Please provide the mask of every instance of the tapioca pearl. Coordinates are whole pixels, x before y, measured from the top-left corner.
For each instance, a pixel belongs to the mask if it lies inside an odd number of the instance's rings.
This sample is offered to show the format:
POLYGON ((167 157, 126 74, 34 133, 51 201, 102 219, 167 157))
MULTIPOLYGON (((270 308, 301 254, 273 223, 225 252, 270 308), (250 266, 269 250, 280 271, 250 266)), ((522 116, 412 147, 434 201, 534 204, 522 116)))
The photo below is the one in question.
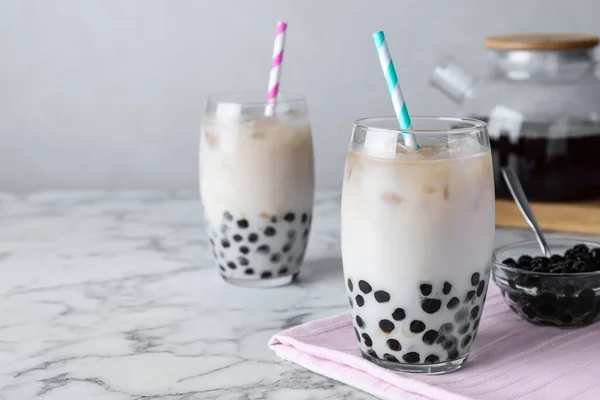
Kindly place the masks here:
POLYGON ((288 239, 293 240, 296 238, 296 231, 292 229, 289 229, 286 235, 288 239))
POLYGON ((414 333, 419 333, 423 332, 426 328, 426 326, 422 321, 418 320, 413 320, 410 324, 410 331, 414 333))
POLYGON ((223 219, 227 221, 231 221, 233 220, 233 216, 230 212, 226 211, 223 214, 223 219))
POLYGON ((243 254, 248 254, 250 252, 249 248, 245 246, 241 246, 239 249, 239 251, 243 254))
POLYGON ((571 297, 575 295, 576 289, 574 285, 570 284, 566 284, 564 287, 564 295, 568 297, 571 297))
POLYGON ((276 215, 272 215, 269 219, 271 223, 277 223, 278 219, 276 215))
POLYGON ((223 265, 219 265, 219 269, 224 272, 226 271, 225 267, 223 265))
POLYGON ((242 236, 238 234, 234 234, 233 237, 232 237, 235 242, 239 242, 243 240, 243 237, 242 236))
POLYGON ((474 322, 473 327, 473 332, 476 332, 479 326, 480 320, 481 319, 478 319, 474 322))
POLYGON ((360 290, 365 294, 371 293, 372 289, 371 285, 367 282, 363 280, 360 280, 358 284, 360 290))
POLYGON ((377 354, 373 349, 369 349, 367 352, 368 355, 373 358, 378 359, 379 359, 379 358, 377 354))
POLYGON ((237 266, 234 261, 231 261, 227 262, 227 267, 233 270, 234 270, 238 267, 237 266))
POLYGON ((571 323, 573 321, 573 317, 572 316, 567 314, 564 314, 559 316, 559 320, 564 323, 571 323))
POLYGON ((454 309, 459 305, 460 301, 457 297, 452 297, 447 304, 447 308, 450 310, 454 309))
POLYGON ((367 333, 363 333, 362 336, 364 344, 368 347, 372 347, 373 343, 371 338, 370 337, 367 333))
POLYGON ((388 341, 387 339, 387 344, 390 349, 394 351, 401 351, 402 349, 402 347, 399 341, 395 339, 389 339, 388 341))
POLYGON ((394 330, 395 326, 392 322, 386 319, 382 319, 381 321, 380 319, 379 326, 380 328, 383 332, 388 333, 392 332, 394 330))
POLYGON ((444 282, 443 287, 443 294, 445 294, 445 295, 449 294, 452 288, 452 285, 448 282, 444 282))
POLYGON ((403 360, 408 363, 416 363, 420 362, 420 357, 419 353, 415 352, 408 352, 402 356, 403 360))
POLYGON ((480 310, 479 306, 475 306, 471 311, 470 313, 470 317, 471 319, 475 319, 479 316, 479 312, 480 310))
POLYGON ((455 315, 454 318, 455 322, 460 323, 466 320, 468 316, 469 312, 469 309, 466 307, 464 307, 458 311, 455 315))
POLYGON ((472 274, 471 278, 471 282, 472 286, 476 286, 479 283, 480 279, 480 274, 477 272, 476 272, 472 274))
POLYGON ((307 213, 303 213, 301 217, 301 221, 303 224, 307 222, 308 218, 308 217, 307 213))
POLYGON ((430 284, 421 284, 420 286, 420 290, 423 296, 427 296, 431 294, 432 290, 432 285, 430 284))
POLYGON ((274 227, 270 226, 269 226, 265 228, 264 231, 265 236, 270 237, 274 236, 276 234, 276 230, 274 227))
POLYGON ((359 343, 361 342, 361 338, 359 333, 357 329, 354 326, 353 330, 354 328, 354 331, 356 338, 359 343))
POLYGON ((461 348, 465 349, 470 343, 472 338, 472 336, 468 334, 465 336, 464 336, 461 342, 461 348))
POLYGON ((469 330, 470 326, 469 322, 460 326, 458 332, 461 334, 465 334, 469 330))
POLYGON ((583 298, 588 298, 593 297, 595 296, 595 292, 594 290, 590 288, 585 288, 587 289, 583 289, 579 294, 578 297, 583 298))
POLYGON ((364 328, 365 326, 364 320, 359 316, 357 315, 355 319, 357 324, 360 328, 364 328))
POLYGON ((245 266, 249 265, 249 261, 246 257, 240 256, 238 258, 238 262, 241 266, 245 266))
POLYGON ((351 297, 348 298, 348 299, 350 307, 353 308, 354 306, 353 301, 351 297))
POLYGON ((403 308, 396 308, 392 314, 392 318, 397 321, 401 321, 405 319, 406 315, 406 314, 403 308))
POLYGON ((254 274, 254 270, 252 268, 249 268, 245 269, 244 273, 247 275, 252 275, 254 274))
POLYGON ((453 332, 454 328, 454 326, 452 323, 448 322, 441 325, 438 331, 440 332, 438 333, 445 335, 449 335, 453 332))
POLYGON ((285 214, 284 219, 285 221, 290 223, 294 221, 295 219, 295 214, 291 212, 285 214))
POLYGON ((483 294, 485 287, 485 280, 481 280, 477 288, 477 295, 479 298, 483 294))
POLYGON ((281 259, 281 254, 279 253, 275 253, 271 255, 270 260, 273 263, 278 263, 281 259))
POLYGON ((386 353, 383 356, 384 360, 390 362, 399 363, 399 360, 394 356, 390 354, 386 353))
POLYGON ((347 285, 350 292, 354 291, 353 290, 353 284, 351 279, 349 277, 347 280, 347 285))
POLYGON ((231 244, 230 243, 227 239, 222 239, 221 242, 221 246, 224 248, 229 248, 231 244))
POLYGON ((428 364, 431 364, 439 362, 439 358, 437 355, 433 354, 430 355, 429 355, 425 358, 424 362, 428 364))
POLYGON ((465 297, 465 300, 463 301, 467 302, 471 301, 475 296, 476 295, 476 291, 475 290, 471 290, 469 291, 468 291, 465 297))
POLYGON ((309 228, 306 228, 303 233, 303 239, 307 240, 306 239, 308 238, 309 232, 309 228))
POLYGON ((535 318, 537 313, 536 312, 533 308, 526 306, 524 306, 521 310, 529 319, 533 319, 535 318))
POLYGON ((241 219, 237 221, 237 226, 242 229, 245 229, 249 227, 249 222, 245 219, 241 219))
POLYGON ((437 339, 436 342, 437 344, 441 344, 441 343, 445 342, 446 338, 446 336, 441 334, 439 334, 437 339))
POLYGON ((255 250, 259 253, 263 254, 267 254, 270 252, 270 248, 269 245, 265 244, 261 245, 255 250))
POLYGON ((284 253, 286 253, 290 251, 292 247, 292 244, 288 243, 287 243, 282 247, 281 251, 284 253))
POLYGON ((422 308, 426 313, 433 314, 438 311, 441 307, 442 303, 441 304, 441 300, 437 299, 430 298, 426 298, 422 300, 421 304, 422 308))
POLYGON ((459 356, 459 354, 457 350, 455 349, 453 349, 448 351, 448 360, 454 360, 458 358, 459 356))
POLYGON ((265 272, 262 272, 260 277, 263 279, 267 279, 272 277, 272 272, 268 271, 263 271, 265 272))
POLYGON ((359 307, 362 307, 364 304, 364 297, 359 294, 360 295, 356 295, 355 299, 356 303, 359 307))
POLYGON ((452 337, 447 337, 442 343, 442 347, 443 349, 448 351, 449 350, 455 349, 457 345, 457 341, 456 338, 452 337))
POLYGON ((382 303, 388 302, 390 299, 390 295, 388 292, 381 290, 374 292, 374 298, 375 298, 377 302, 382 303))
POLYGON ((248 240, 250 243, 254 243, 257 242, 259 237, 258 236, 256 233, 250 233, 248 236, 248 240))
POLYGON ((422 339, 425 344, 430 345, 431 345, 437 340, 438 336, 438 332, 437 332, 434 330, 429 330, 423 335, 422 339))

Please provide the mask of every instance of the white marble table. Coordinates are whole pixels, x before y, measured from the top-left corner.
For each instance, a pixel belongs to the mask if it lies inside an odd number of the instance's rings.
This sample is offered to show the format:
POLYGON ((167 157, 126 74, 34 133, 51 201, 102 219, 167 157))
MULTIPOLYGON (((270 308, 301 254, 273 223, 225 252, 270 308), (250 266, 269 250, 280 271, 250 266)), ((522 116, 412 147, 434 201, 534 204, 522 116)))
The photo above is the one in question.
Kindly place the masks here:
MULTIPOLYGON (((333 191, 318 194, 312 233, 305 265, 298 282, 288 287, 273 289, 246 289, 230 286, 222 281, 212 263, 208 240, 202 227, 201 207, 197 196, 191 193, 107 192, 47 192, 30 195, 0 194, 0 399, 206 399, 373 399, 369 395, 276 358, 265 345, 274 332, 306 321, 331 315, 346 309, 339 245, 339 195, 333 191)), ((497 243, 502 244, 531 234, 524 231, 497 230, 497 243)))

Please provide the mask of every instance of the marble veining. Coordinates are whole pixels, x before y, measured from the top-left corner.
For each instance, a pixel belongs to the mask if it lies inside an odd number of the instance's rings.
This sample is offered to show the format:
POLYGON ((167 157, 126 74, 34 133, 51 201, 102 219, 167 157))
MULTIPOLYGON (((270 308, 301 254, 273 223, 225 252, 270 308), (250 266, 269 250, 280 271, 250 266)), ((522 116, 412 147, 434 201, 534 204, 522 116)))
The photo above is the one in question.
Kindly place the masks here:
MULTIPOLYGON (((373 399, 369 395, 276 358, 267 347, 267 341, 274 333, 309 320, 332 315, 346 309, 339 245, 339 192, 322 192, 317 195, 313 226, 305 263, 298 282, 288 287, 272 289, 245 289, 225 284, 218 275, 202 224, 202 213, 198 196, 189 193, 124 192, 43 192, 29 195, 0 193, 0 399, 178 399, 373 399)), ((497 230, 497 245, 532 235, 525 231, 497 230)))

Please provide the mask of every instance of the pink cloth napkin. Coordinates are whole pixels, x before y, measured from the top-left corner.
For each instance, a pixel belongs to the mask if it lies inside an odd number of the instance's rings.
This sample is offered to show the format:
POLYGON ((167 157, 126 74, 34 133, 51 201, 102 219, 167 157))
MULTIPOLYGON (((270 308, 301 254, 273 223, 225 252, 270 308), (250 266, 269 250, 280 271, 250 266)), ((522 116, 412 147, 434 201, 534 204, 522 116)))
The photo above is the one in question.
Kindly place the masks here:
POLYGON ((523 321, 506 306, 496 285, 490 286, 478 334, 467 363, 463 369, 449 374, 432 376, 396 373, 377 366, 365 360, 359 355, 350 317, 348 313, 304 324, 287 330, 274 336, 269 343, 270 348, 281 358, 294 362, 308 369, 355 387, 383 399, 414 399, 457 400, 479 399, 492 400, 522 399, 531 400, 600 400, 600 323, 583 328, 567 329, 535 326, 523 321))

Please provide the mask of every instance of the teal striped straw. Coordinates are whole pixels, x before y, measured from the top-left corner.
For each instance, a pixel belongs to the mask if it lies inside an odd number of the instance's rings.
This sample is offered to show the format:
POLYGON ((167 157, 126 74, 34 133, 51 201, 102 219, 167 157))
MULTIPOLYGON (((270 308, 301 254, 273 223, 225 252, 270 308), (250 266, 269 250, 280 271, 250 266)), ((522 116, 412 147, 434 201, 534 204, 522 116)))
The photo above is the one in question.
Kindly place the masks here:
POLYGON ((397 76, 385 38, 384 31, 378 31, 372 35, 386 81, 398 122, 406 145, 410 148, 420 149, 413 134, 403 131, 411 129, 411 120, 399 85, 397 76))

